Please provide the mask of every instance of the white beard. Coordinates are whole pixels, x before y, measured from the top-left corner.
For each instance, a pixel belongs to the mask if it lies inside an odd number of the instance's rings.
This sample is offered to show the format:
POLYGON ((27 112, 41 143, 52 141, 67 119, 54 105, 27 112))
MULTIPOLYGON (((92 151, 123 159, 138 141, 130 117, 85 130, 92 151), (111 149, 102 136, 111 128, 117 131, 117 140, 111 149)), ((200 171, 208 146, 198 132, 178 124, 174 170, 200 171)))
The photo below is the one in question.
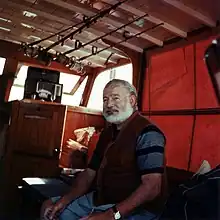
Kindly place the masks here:
POLYGON ((105 117, 106 121, 108 121, 110 123, 116 124, 120 124, 124 122, 126 120, 133 114, 134 110, 130 104, 128 101, 126 108, 126 110, 122 112, 120 112, 117 116, 111 115, 106 115, 104 112, 103 115, 105 117))

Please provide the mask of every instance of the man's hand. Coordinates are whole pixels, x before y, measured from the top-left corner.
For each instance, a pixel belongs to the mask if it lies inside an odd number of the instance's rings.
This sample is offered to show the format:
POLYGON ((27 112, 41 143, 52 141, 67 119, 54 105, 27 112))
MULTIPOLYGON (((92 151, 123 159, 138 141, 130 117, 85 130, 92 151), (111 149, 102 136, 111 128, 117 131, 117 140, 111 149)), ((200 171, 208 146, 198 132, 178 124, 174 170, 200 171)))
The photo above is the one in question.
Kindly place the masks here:
POLYGON ((107 210, 107 211, 100 213, 95 213, 85 217, 84 217, 79 220, 114 220, 113 214, 112 210, 107 210))
POLYGON ((44 208, 43 213, 44 211, 43 215, 43 219, 49 219, 47 220, 51 219, 50 220, 58 219, 59 214, 64 210, 67 205, 67 203, 61 199, 54 204, 50 201, 46 201, 44 205, 43 204, 44 208))
POLYGON ((57 219, 58 215, 65 209, 66 205, 60 200, 54 204, 51 208, 52 208, 50 212, 48 214, 50 215, 48 216, 50 220, 57 219))

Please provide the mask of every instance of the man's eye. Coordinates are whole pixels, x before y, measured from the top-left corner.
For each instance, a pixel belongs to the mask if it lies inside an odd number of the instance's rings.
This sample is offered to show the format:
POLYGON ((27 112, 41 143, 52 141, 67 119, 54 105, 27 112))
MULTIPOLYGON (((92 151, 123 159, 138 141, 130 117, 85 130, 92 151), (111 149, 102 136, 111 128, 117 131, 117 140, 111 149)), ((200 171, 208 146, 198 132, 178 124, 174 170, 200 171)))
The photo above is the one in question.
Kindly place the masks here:
POLYGON ((116 101, 120 100, 119 97, 115 97, 114 100, 116 101))

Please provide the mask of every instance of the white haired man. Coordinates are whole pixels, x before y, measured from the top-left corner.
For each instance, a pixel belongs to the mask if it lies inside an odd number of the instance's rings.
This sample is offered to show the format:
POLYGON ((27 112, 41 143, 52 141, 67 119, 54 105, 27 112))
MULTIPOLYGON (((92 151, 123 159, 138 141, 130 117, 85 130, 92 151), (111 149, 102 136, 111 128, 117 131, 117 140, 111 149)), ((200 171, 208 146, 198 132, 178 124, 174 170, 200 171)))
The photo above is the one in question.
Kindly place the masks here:
POLYGON ((71 191, 66 195, 61 198, 53 198, 43 204, 41 213, 42 219, 47 218, 51 219, 58 218, 62 220, 74 220, 78 219, 85 220, 112 220, 116 219, 137 220, 148 220, 157 218, 157 214, 155 210, 162 190, 164 171, 164 154, 165 138, 162 132, 137 111, 137 93, 134 87, 126 81, 122 80, 114 79, 105 86, 103 94, 103 114, 108 124, 101 134, 92 158, 86 170, 77 176, 71 191), (95 190, 91 192, 90 188, 93 182, 95 182, 95 190))

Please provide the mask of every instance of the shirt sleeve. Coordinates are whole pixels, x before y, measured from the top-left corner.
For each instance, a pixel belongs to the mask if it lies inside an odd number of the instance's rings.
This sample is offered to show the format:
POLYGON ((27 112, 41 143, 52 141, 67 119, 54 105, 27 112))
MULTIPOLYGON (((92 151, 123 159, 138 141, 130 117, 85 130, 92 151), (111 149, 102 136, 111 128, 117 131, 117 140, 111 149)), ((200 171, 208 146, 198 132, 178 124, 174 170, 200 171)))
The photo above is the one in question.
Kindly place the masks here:
POLYGON ((137 141, 136 154, 137 152, 137 161, 138 165, 141 175, 143 175, 151 173, 163 173, 164 171, 164 155, 165 139, 163 135, 159 132, 155 131, 147 131, 147 132, 140 135, 137 141))

